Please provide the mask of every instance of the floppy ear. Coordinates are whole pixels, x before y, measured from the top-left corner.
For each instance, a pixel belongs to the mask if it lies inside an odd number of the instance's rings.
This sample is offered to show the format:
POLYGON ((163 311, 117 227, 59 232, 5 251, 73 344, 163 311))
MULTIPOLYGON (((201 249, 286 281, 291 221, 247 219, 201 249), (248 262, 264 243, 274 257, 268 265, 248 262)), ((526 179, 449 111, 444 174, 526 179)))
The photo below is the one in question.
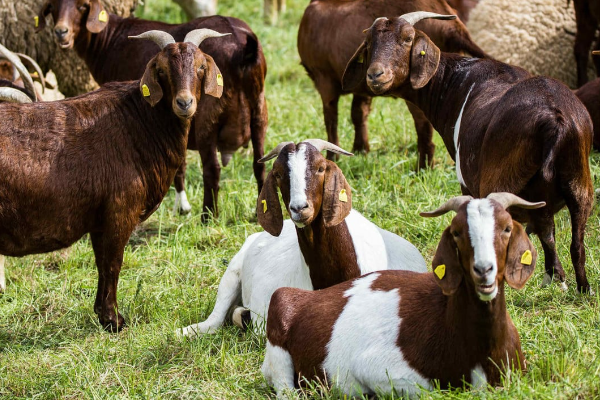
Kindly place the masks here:
POLYGON ((86 28, 89 32, 94 33, 98 33, 102 31, 106 26, 108 22, 109 16, 107 12, 103 7, 99 0, 90 0, 90 8, 87 19, 86 24, 86 28))
POLYGON ((204 76, 204 93, 212 96, 218 98, 222 97, 223 89, 223 78, 219 69, 211 56, 205 54, 207 65, 204 76))
POLYGON ((426 85, 433 76, 438 68, 440 56, 440 50, 424 33, 417 31, 416 34, 411 53, 410 80, 413 89, 419 89, 426 85))
POLYGON ((272 170, 267 176, 257 200, 257 206, 256 210, 259 224, 269 233, 274 236, 279 236, 283 227, 283 217, 277 189, 276 181, 272 170))
POLYGON ((321 209, 325 226, 330 227, 340 224, 349 214, 352 208, 351 199, 351 189, 339 167, 334 162, 327 160, 327 167, 325 173, 322 204, 321 209))
POLYGON ((463 275, 459 257, 457 251, 457 246, 450 232, 450 227, 446 228, 438 245, 432 264, 436 282, 440 287, 444 295, 449 296, 454 294, 461 284, 463 275))
POLYGON ((41 8, 38 14, 38 16, 34 17, 35 25, 35 32, 37 33, 46 28, 46 17, 50 12, 51 8, 51 4, 48 0, 41 8))
POLYGON ((156 62, 154 57, 148 64, 146 68, 145 72, 140 82, 140 90, 142 94, 144 99, 153 107, 160 101, 163 96, 163 92, 161 87, 159 83, 156 68, 156 62))
POLYGON ((537 257, 537 252, 522 226, 519 222, 513 221, 513 228, 509 242, 505 268, 505 279, 509 286, 515 289, 519 289, 523 288, 526 282, 531 276, 534 270, 537 257))
POLYGON ((343 89, 348 91, 352 90, 362 83, 366 78, 366 73, 368 68, 367 61, 367 49, 366 42, 364 42, 359 47, 348 63, 344 72, 342 80, 342 85, 343 89))

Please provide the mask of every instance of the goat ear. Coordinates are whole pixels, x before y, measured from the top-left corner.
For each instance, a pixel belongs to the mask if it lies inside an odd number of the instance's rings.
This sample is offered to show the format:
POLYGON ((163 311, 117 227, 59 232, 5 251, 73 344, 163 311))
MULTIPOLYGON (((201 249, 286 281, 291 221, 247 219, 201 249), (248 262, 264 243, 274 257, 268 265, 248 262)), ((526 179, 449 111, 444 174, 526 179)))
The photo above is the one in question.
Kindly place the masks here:
POLYGON ((45 29, 46 25, 46 16, 50 13, 51 7, 50 1, 46 1, 39 11, 38 16, 34 17, 35 25, 35 32, 37 33, 45 29))
POLYGON ((443 233, 435 255, 432 264, 436 282, 440 287, 444 295, 449 296, 455 293, 462 281, 462 270, 456 244, 450 232, 450 226, 443 233))
POLYGON ((362 83, 366 78, 366 72, 368 68, 367 61, 367 49, 366 42, 363 42, 348 63, 343 74, 342 83, 343 90, 349 91, 352 90, 362 83))
POLYGON ((86 24, 86 28, 89 32, 94 33, 98 33, 102 31, 106 26, 108 22, 109 16, 107 12, 103 7, 99 0, 90 0, 90 8, 87 19, 86 24))
POLYGON ((534 270, 537 257, 537 252, 521 224, 513 220, 513 228, 509 242, 505 268, 505 279, 509 286, 515 289, 519 289, 523 288, 526 282, 531 276, 534 270))
POLYGON ((410 80, 413 89, 419 89, 426 85, 433 76, 438 68, 440 57, 440 50, 424 33, 417 31, 416 34, 411 53, 410 80))
POLYGON ((327 160, 327 168, 325 172, 323 195, 321 209, 325 226, 330 227, 338 225, 348 216, 352 209, 351 194, 351 189, 345 177, 340 169, 334 162, 327 160))
POLYGON ((142 94, 144 99, 153 107, 160 101, 163 96, 163 92, 158 80, 157 72, 156 67, 156 62, 153 58, 148 64, 146 68, 145 72, 140 82, 140 90, 142 94))
POLYGON ((223 89, 223 78, 221 73, 219 69, 211 56, 205 54, 207 65, 205 72, 204 79, 204 93, 212 96, 218 98, 222 97, 223 89))
POLYGON ((274 236, 279 236, 283 227, 283 217, 277 189, 276 180, 271 170, 265 180, 257 201, 257 206, 256 210, 259 224, 269 233, 274 236))

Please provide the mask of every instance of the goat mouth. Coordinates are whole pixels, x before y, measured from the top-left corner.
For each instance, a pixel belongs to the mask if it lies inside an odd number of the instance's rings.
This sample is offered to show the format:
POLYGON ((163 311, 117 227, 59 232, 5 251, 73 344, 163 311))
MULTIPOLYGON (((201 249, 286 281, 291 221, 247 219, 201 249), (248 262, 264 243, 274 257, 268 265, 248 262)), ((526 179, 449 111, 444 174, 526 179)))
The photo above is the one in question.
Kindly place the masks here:
POLYGON ((478 285, 477 287, 477 291, 482 294, 485 295, 490 295, 495 291, 496 287, 496 283, 495 282, 489 285, 478 285))
POLYGON ((372 81, 368 83, 368 85, 374 93, 380 93, 386 90, 392 81, 391 77, 388 81, 382 82, 376 82, 372 81))
POLYGON ((59 42, 58 44, 61 49, 68 49, 72 47, 72 42, 70 41, 67 41, 63 42, 59 42))

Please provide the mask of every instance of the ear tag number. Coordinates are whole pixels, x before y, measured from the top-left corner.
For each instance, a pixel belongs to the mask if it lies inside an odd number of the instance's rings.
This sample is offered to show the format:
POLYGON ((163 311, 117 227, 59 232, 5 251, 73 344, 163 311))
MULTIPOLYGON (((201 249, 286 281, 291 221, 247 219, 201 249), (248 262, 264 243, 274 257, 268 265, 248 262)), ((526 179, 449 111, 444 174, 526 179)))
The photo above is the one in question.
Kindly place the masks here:
POLYGON ((442 265, 437 266, 434 271, 435 275, 441 280, 445 275, 446 270, 446 266, 444 264, 440 264, 442 265))
POLYGON ((262 200, 263 208, 263 213, 266 213, 267 209, 267 204, 266 200, 262 200))
POLYGON ((421 50, 420 54, 421 56, 425 56, 426 52, 423 50, 421 50))
POLYGON ((99 13, 98 20, 101 22, 107 22, 108 20, 108 16, 106 11, 104 10, 103 10, 99 13))
POLYGON ((364 61, 364 55, 365 54, 361 53, 358 58, 357 61, 357 63, 361 63, 361 65, 364 61))
POLYGON ((150 95, 150 91, 147 85, 145 84, 143 84, 142 87, 142 93, 144 97, 149 97, 150 95))
POLYGON ((219 86, 223 86, 223 78, 221 74, 217 74, 217 85, 219 86))
POLYGON ((525 265, 531 265, 532 263, 532 254, 530 250, 526 250, 523 254, 521 258, 521 263, 525 265))
POLYGON ((348 200, 347 194, 345 189, 342 189, 339 194, 339 200, 342 202, 347 202, 348 200))
POLYGON ((34 24, 36 28, 39 26, 39 18, 40 17, 36 16, 34 18, 34 24))

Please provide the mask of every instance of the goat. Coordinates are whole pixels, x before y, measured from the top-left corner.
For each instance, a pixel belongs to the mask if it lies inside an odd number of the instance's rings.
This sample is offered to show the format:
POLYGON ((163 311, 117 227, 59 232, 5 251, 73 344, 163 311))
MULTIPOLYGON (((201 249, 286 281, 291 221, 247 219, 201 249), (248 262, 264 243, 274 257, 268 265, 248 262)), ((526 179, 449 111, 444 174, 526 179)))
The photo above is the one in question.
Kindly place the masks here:
MULTIPOLYGON (((573 0, 575 11, 575 15, 577 30, 575 37, 574 49, 573 49, 577 67, 578 88, 584 85, 588 80, 587 72, 588 64, 592 42, 596 42, 593 50, 600 50, 600 40, 596 39, 596 34, 600 27, 600 1, 594 0, 573 0)), ((597 75, 600 76, 600 59, 594 59, 597 75)))
MULTIPOLYGON (((316 0, 311 2, 306 9, 300 24, 298 35, 298 49, 302 64, 313 81, 322 99, 324 118, 328 141, 338 145, 337 123, 338 117, 338 101, 341 94, 353 94, 351 116, 355 131, 353 152, 369 152, 367 120, 370 111, 372 97, 377 94, 365 87, 348 90, 342 86, 342 76, 347 63, 362 40, 361 31, 371 26, 376 16, 393 16, 420 9, 449 14, 453 12, 445 0, 396 1, 374 0, 351 1, 316 0)), ((433 21, 423 21, 420 28, 432 37, 434 42, 446 51, 465 52, 477 57, 487 57, 484 51, 473 42, 464 24, 458 20, 446 25, 433 21)), ((432 141, 433 133, 432 126, 420 110, 407 101, 408 108, 414 119, 417 136, 419 159, 417 168, 424 168, 428 165, 432 165, 435 147, 432 141)))
POLYGON ((152 31, 133 37, 152 40, 162 49, 149 63, 141 81, 109 83, 96 91, 67 100, 26 104, 0 103, 0 112, 3 122, 0 126, 0 169, 4 172, 0 176, 0 254, 15 257, 52 251, 69 246, 89 232, 99 274, 98 288, 94 309, 102 326, 111 331, 121 330, 125 321, 118 311, 116 296, 118 280, 124 249, 135 226, 149 217, 159 206, 185 154, 188 131, 203 90, 205 94, 220 97, 223 88, 218 83, 219 70, 213 59, 196 47, 206 38, 223 36, 217 32, 205 28, 189 32, 182 43, 176 43, 168 33, 152 31))
POLYGON ((423 18, 456 18, 418 11, 390 19, 380 18, 367 30, 365 39, 348 64, 342 81, 346 90, 366 86, 376 94, 404 98, 419 107, 441 136, 450 155, 455 161, 456 174, 463 193, 479 198, 498 191, 511 192, 531 201, 544 200, 547 206, 534 210, 511 210, 514 219, 528 223, 528 231, 539 235, 545 255, 545 271, 544 284, 549 284, 554 276, 566 290, 564 271, 556 251, 554 233, 554 214, 566 205, 570 212, 572 227, 571 258, 576 273, 577 287, 580 292, 590 291, 586 276, 584 239, 585 228, 593 203, 593 189, 588 159, 592 141, 592 125, 588 112, 580 101, 564 84, 547 77, 534 77, 525 70, 493 60, 468 58, 441 52, 425 34, 412 26, 423 18))
POLYGON ((483 199, 473 199, 469 196, 454 197, 436 211, 420 214, 427 217, 440 215, 452 210, 457 213, 449 227, 444 230, 433 261, 434 273, 421 274, 407 271, 380 271, 316 292, 283 287, 274 293, 270 304, 267 323, 267 346, 262 371, 268 383, 276 388, 278 397, 294 386, 296 377, 330 382, 351 396, 366 393, 397 392, 401 395, 419 393, 419 386, 432 390, 434 380, 439 381, 441 387, 461 387, 464 381, 474 386, 500 385, 500 374, 508 369, 524 369, 525 364, 518 333, 506 310, 504 280, 515 289, 522 288, 533 272, 537 254, 524 229, 505 209, 510 206, 532 208, 542 207, 544 203, 531 203, 508 193, 494 193, 483 199))
POLYGON ((230 263, 220 283, 215 308, 206 321, 183 328, 179 333, 188 336, 213 332, 222 325, 229 310, 234 307, 233 322, 242 327, 251 320, 260 332, 264 331, 264 320, 272 293, 280 287, 289 286, 312 290, 322 289, 378 269, 404 269, 421 272, 427 271, 425 261, 417 249, 406 240, 373 224, 352 208, 351 190, 342 172, 334 162, 325 159, 319 152, 326 150, 339 154, 352 155, 337 146, 318 139, 310 139, 296 145, 292 142, 283 142, 260 161, 264 162, 277 157, 257 202, 258 221, 265 231, 251 235, 230 263), (284 221, 277 191, 278 186, 291 219, 284 221), (240 302, 244 307, 236 307, 240 302))
MULTIPOLYGON (((41 80, 42 86, 42 91, 44 90, 45 82, 43 74, 39 66, 34 60, 27 56, 19 53, 15 54, 0 44, 0 101, 5 101, 21 103, 29 103, 38 100, 40 97, 36 90, 29 72, 20 59, 21 58, 29 62, 36 71, 41 80)), ((2 290, 2 282, 0 282, 0 290, 2 290)))
POLYGON ((478 4, 479 0, 447 0, 447 2, 456 12, 461 21, 466 24, 468 21, 469 15, 471 10, 478 4))
POLYGON ((600 150, 600 78, 597 78, 589 82, 588 82, 575 91, 576 95, 585 106, 590 115, 593 125, 593 146, 596 150, 600 150))
MULTIPOLYGON (((220 167, 216 151, 221 151, 221 163, 226 166, 237 149, 251 140, 254 152, 254 172, 260 193, 264 179, 264 165, 257 162, 263 155, 264 139, 267 127, 267 108, 264 93, 264 81, 266 73, 266 63, 259 40, 246 23, 236 18, 217 16, 196 19, 187 23, 175 25, 132 18, 122 18, 113 14, 107 14, 99 0, 49 0, 43 5, 38 17, 37 31, 44 29, 46 25, 45 16, 51 13, 55 23, 56 39, 63 48, 75 48, 76 52, 86 63, 95 80, 101 84, 111 81, 122 81, 140 78, 144 72, 148 61, 154 56, 153 44, 138 45, 127 40, 128 36, 152 29, 166 31, 179 41, 192 29, 205 28, 232 34, 218 43, 205 42, 200 49, 206 54, 211 54, 224 71, 218 82, 224 86, 224 95, 219 99, 204 99, 199 108, 203 113, 192 121, 192 133, 189 137, 188 148, 199 151, 202 162, 204 187, 203 218, 212 213, 216 216, 220 174, 220 167)), ((175 208, 186 214, 191 210, 185 191, 185 160, 175 178, 176 197, 175 208)))

